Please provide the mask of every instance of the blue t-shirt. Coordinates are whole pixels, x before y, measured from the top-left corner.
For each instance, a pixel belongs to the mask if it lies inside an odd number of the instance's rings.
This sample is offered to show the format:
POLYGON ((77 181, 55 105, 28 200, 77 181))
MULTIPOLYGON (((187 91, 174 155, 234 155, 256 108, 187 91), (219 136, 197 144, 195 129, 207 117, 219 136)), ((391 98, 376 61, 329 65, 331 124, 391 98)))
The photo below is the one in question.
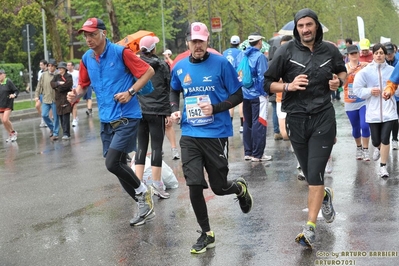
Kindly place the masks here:
POLYGON ((223 52, 223 56, 233 65, 231 66, 236 66, 236 63, 235 63, 237 55, 242 51, 237 48, 233 48, 233 47, 228 49, 223 52))
POLYGON ((229 96, 237 91, 242 85, 234 68, 224 57, 211 53, 209 57, 204 62, 198 63, 191 63, 187 57, 179 61, 172 70, 171 77, 171 86, 173 90, 182 91, 184 99, 184 107, 179 109, 182 110, 181 121, 182 136, 186 136, 204 138, 222 138, 232 136, 233 134, 232 124, 228 110, 209 116, 204 116, 197 106, 200 101, 210 101, 211 104, 216 104, 226 100, 229 96))

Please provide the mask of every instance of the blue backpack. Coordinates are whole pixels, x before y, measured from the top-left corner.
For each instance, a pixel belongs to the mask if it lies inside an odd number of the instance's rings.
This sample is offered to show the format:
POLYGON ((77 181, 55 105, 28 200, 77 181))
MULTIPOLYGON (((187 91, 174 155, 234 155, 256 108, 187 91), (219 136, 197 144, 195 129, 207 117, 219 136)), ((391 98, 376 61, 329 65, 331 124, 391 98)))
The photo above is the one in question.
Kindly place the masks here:
POLYGON ((253 80, 251 72, 251 68, 249 64, 248 57, 249 56, 244 55, 243 59, 242 59, 237 68, 237 72, 240 80, 242 83, 244 87, 249 88, 253 85, 253 80))

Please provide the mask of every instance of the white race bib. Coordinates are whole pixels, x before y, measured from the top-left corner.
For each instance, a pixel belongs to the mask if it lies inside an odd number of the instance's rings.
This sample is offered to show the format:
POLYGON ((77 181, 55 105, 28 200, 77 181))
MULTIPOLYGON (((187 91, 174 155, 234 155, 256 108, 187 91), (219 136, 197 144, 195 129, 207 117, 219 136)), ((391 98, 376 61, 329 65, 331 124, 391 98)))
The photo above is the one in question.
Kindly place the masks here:
POLYGON ((187 117, 187 121, 190 125, 195 126, 201 126, 206 125, 212 123, 214 120, 213 114, 208 116, 203 114, 201 108, 197 105, 200 103, 211 103, 210 99, 208 95, 200 95, 198 96, 194 96, 186 97, 185 100, 186 111, 187 117))

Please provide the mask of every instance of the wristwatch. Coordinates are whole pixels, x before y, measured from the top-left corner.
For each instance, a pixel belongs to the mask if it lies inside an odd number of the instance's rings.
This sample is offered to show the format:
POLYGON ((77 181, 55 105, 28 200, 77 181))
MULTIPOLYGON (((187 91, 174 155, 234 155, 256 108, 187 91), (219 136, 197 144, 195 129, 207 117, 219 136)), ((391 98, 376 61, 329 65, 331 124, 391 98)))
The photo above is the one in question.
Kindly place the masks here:
POLYGON ((133 97, 136 93, 136 91, 132 88, 131 87, 128 91, 131 96, 133 97))

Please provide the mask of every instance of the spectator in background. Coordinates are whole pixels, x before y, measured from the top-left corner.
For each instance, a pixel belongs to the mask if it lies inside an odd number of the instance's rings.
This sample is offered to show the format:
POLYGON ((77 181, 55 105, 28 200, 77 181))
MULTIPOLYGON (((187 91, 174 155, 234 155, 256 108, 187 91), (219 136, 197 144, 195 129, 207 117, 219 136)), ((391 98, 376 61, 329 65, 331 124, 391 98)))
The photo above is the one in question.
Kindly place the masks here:
POLYGON ((348 48, 351 44, 352 46, 353 42, 351 38, 346 38, 345 41, 346 48, 348 48))
POLYGON ((244 160, 255 162, 267 161, 272 160, 272 156, 263 154, 266 146, 267 120, 268 96, 263 89, 264 74, 268 67, 267 59, 265 55, 260 52, 262 45, 263 36, 256 32, 249 35, 248 39, 250 46, 248 47, 238 55, 236 64, 238 66, 245 56, 247 56, 251 71, 252 85, 248 88, 244 86, 242 87, 243 95, 243 109, 244 121, 243 126, 244 160))
POLYGON ((13 142, 17 140, 18 133, 14 129, 12 124, 9 118, 13 109, 14 99, 18 97, 19 91, 10 79, 6 77, 5 69, 0 69, 0 118, 3 125, 5 129, 9 134, 9 136, 6 140, 6 142, 13 142))
POLYGON ((173 63, 173 59, 171 59, 172 54, 171 50, 168 49, 163 52, 165 62, 168 64, 169 68, 170 68, 173 63))
POLYGON ((30 80, 29 73, 27 69, 24 69, 23 74, 23 80, 25 88, 25 92, 28 93, 30 92, 30 80))
POLYGON ((72 90, 73 84, 73 76, 67 72, 67 63, 63 62, 60 62, 57 67, 59 73, 54 76, 51 82, 51 86, 55 91, 56 115, 58 115, 61 125, 63 131, 63 135, 62 140, 70 140, 70 114, 72 110, 72 106, 67 99, 67 93, 72 90))
MULTIPOLYGON (((231 47, 229 48, 223 52, 223 56, 233 65, 231 66, 236 66, 235 62, 238 54, 241 52, 238 48, 240 44, 240 40, 239 36, 233 35, 230 40, 231 47)), ((240 119, 240 127, 239 132, 242 133, 243 131, 243 116, 242 103, 238 104, 238 108, 240 119)), ((231 108, 229 111, 231 119, 233 120, 234 114, 234 109, 236 108, 231 108)))
POLYGON ((370 52, 370 41, 367 39, 362 39, 361 41, 360 39, 359 45, 360 51, 361 49, 359 60, 361 62, 365 62, 369 63, 373 61, 373 54, 371 50, 370 52))
POLYGON ((48 63, 48 70, 41 75, 40 79, 35 92, 35 99, 37 103, 41 94, 43 98, 42 109, 42 117, 50 130, 50 136, 51 140, 58 140, 59 126, 59 120, 56 114, 55 92, 50 84, 55 74, 57 65, 56 61, 54 59, 50 59, 48 63), (52 110, 53 120, 50 117, 50 110, 52 110))
MULTIPOLYGON (((37 76, 38 77, 37 80, 39 82, 41 76, 46 70, 47 72, 47 61, 43 59, 42 59, 39 64, 40 69, 37 76)), ((40 117, 42 117, 42 113, 41 106, 43 98, 41 93, 39 96, 39 100, 37 101, 35 101, 35 107, 40 117)), ((44 120, 45 119, 41 118, 41 122, 39 126, 40 128, 44 128, 48 126, 47 125, 44 120)))
MULTIPOLYGON (((73 83, 72 89, 76 88, 78 84, 79 74, 79 72, 74 69, 75 64, 71 61, 69 62, 67 62, 67 66, 68 72, 72 77, 73 83)), ((79 121, 77 114, 78 107, 77 105, 79 101, 76 101, 72 106, 72 119, 73 117, 72 123, 72 127, 76 127, 78 124, 78 119, 79 121)))

